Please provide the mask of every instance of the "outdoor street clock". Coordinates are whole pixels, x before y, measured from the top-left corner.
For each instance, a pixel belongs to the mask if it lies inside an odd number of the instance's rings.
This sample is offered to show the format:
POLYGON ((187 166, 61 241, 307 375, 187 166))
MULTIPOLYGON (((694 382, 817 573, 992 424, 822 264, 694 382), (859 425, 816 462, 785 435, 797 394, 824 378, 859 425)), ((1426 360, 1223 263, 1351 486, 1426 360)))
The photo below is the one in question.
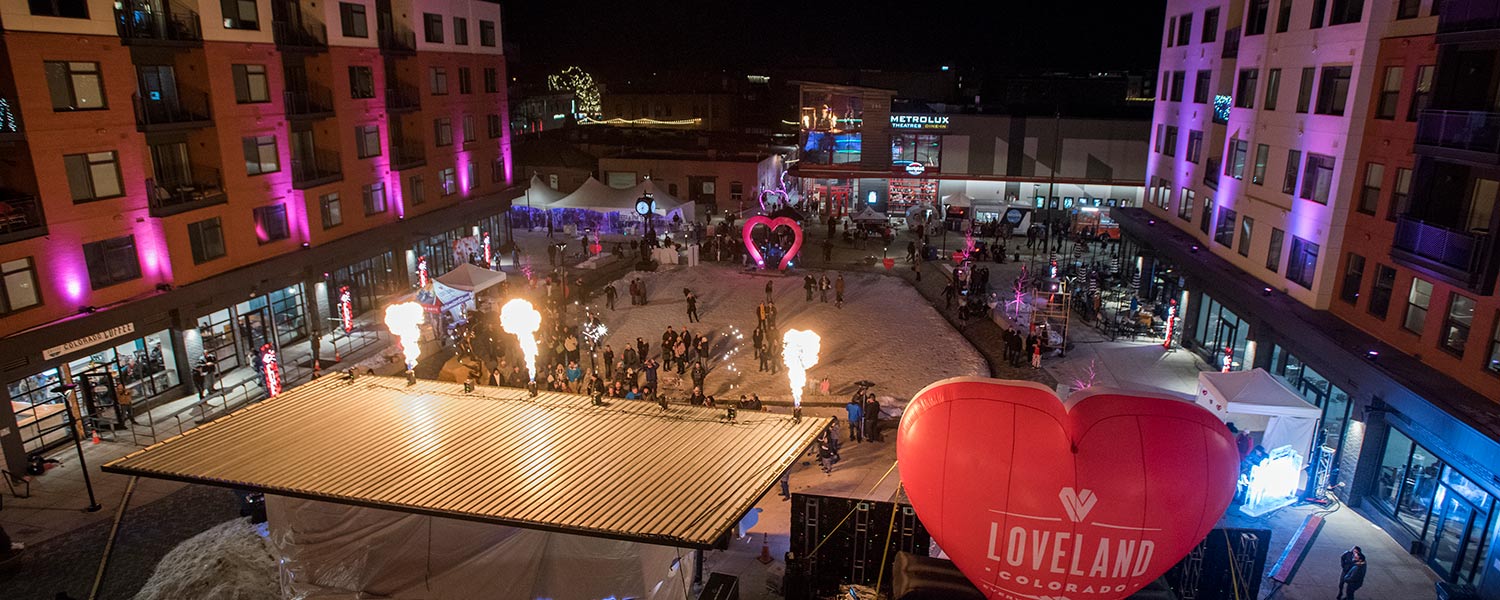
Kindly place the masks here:
POLYGON ((637 200, 635 208, 637 213, 642 216, 644 216, 651 212, 651 201, 647 198, 643 197, 637 200))

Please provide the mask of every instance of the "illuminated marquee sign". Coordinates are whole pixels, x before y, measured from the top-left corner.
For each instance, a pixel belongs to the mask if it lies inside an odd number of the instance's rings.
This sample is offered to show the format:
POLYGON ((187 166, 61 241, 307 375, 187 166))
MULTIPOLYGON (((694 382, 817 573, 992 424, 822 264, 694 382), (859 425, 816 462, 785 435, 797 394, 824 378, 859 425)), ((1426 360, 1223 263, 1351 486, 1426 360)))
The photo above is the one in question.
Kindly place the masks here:
POLYGON ((269 398, 277 396, 283 390, 283 380, 278 361, 277 351, 268 343, 260 347, 263 378, 269 398))
POLYGON ((910 162, 904 168, 906 173, 912 176, 920 176, 924 174, 926 170, 925 165, 919 162, 910 162))
POLYGON ((348 286, 341 286, 339 292, 339 311, 342 327, 346 334, 352 332, 354 319, 352 309, 352 294, 348 286))
POLYGON ((943 115, 908 115, 892 114, 889 119, 890 127, 894 129, 910 129, 945 130, 949 128, 951 117, 943 115))

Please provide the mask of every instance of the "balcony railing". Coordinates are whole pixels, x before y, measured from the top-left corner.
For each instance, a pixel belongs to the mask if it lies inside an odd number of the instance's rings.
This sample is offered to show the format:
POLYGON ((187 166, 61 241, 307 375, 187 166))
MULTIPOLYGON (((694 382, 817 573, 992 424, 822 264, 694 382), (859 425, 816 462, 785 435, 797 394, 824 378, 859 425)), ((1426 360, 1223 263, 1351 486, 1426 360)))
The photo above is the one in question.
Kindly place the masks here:
POLYGON ((164 217, 203 207, 226 203, 227 198, 217 169, 193 167, 193 177, 183 181, 146 179, 146 185, 151 195, 149 204, 151 217, 164 217))
POLYGON ((1491 235, 1456 231, 1437 225, 1426 223, 1406 215, 1402 215, 1397 218, 1395 237, 1391 248, 1395 251, 1436 264, 1471 287, 1477 284, 1484 275, 1485 260, 1493 242, 1491 235))
POLYGON ((335 152, 318 150, 309 156, 294 156, 291 161, 293 188, 301 190, 336 181, 342 179, 339 155, 335 152))
POLYGON ((24 131, 19 112, 19 103, 13 98, 0 96, 0 142, 11 141, 19 141, 24 139, 24 131))
POLYGON ((400 142, 392 140, 390 146, 390 169, 395 170, 402 170, 424 166, 426 164, 425 157, 425 151, 420 143, 412 142, 400 142))
POLYGON ((290 49, 316 51, 323 51, 327 49, 327 30, 326 25, 315 23, 307 23, 287 21, 274 21, 273 26, 273 37, 278 47, 283 50, 290 49))
POLYGON ((47 234, 46 225, 39 198, 35 195, 22 193, 0 189, 0 244, 12 242, 47 234))
POLYGON ((144 10, 128 5, 124 8, 116 9, 117 30, 124 44, 155 43, 173 45, 202 45, 201 25, 199 15, 192 11, 186 11, 182 14, 166 14, 144 10))
POLYGON ((378 43, 382 52, 389 54, 416 54, 416 40, 414 32, 408 29, 395 30, 395 31, 382 29, 378 33, 378 43))
POLYGON ((311 87, 307 89, 289 90, 284 93, 286 115, 290 117, 322 118, 334 115, 332 95, 328 89, 316 87, 311 87))
POLYGON ((1424 110, 1418 117, 1416 144, 1441 148, 1493 154, 1500 153, 1500 113, 1471 111, 1424 110))
POLYGON ((207 93, 186 93, 164 94, 157 92, 148 92, 156 97, 143 98, 139 93, 132 96, 138 131, 149 131, 208 126, 212 121, 209 98, 207 93))
POLYGON ((421 109, 420 92, 413 86, 398 85, 394 88, 387 88, 385 93, 387 111, 401 112, 421 109))
POLYGON ((1226 59, 1232 59, 1237 58, 1241 36, 1241 27, 1236 27, 1227 30, 1224 35, 1221 54, 1221 58, 1226 59))

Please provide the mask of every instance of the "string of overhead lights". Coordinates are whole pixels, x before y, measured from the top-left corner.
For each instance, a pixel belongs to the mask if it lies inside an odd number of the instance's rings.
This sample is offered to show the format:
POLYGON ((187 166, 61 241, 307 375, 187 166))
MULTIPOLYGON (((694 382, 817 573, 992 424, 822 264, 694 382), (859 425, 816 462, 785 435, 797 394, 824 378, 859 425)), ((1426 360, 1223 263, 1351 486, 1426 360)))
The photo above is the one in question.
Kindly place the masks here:
POLYGON ((596 119, 585 117, 579 120, 579 124, 584 125, 632 125, 636 124, 647 125, 695 125, 701 123, 702 119, 698 118, 675 120, 660 120, 649 118, 627 119, 622 118, 600 119, 596 119))

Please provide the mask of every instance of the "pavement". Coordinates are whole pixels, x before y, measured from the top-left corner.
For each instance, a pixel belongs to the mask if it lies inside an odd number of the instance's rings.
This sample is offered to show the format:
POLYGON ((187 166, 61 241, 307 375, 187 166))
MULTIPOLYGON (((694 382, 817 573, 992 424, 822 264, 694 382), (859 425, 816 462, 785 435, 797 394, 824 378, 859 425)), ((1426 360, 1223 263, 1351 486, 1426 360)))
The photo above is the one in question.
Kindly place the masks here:
MULTIPOLYGON (((114 516, 130 478, 98 471, 101 464, 139 449, 141 441, 122 436, 116 441, 82 445, 99 511, 89 513, 85 481, 74 448, 66 447, 56 454, 63 464, 30 482, 30 497, 21 498, 0 488, 0 526, 29 547, 20 557, 0 565, 0 597, 9 600, 47 600, 63 590, 73 597, 87 597, 114 516)), ((960 323, 950 311, 942 311, 989 360, 997 376, 1029 379, 1072 389, 1084 383, 1192 394, 1196 389, 1196 374, 1208 367, 1189 351, 1163 349, 1159 341, 1114 340, 1084 324, 1070 331, 1071 347, 1065 357, 1047 357, 1042 370, 1016 369, 993 360, 995 331, 981 319, 960 323)), ((217 488, 141 478, 130 499, 100 598, 132 598, 162 555, 179 542, 239 514, 232 492, 217 488)), ((1360 598, 1403 600, 1433 598, 1436 575, 1373 524, 1348 508, 1335 507, 1288 584, 1264 581, 1260 598, 1327 599, 1336 593, 1339 554, 1359 544, 1370 558, 1370 570, 1360 598)), ((883 443, 846 443, 842 461, 827 475, 808 456, 791 474, 792 491, 881 500, 900 498, 900 474, 895 461, 894 434, 883 443)), ((739 576, 741 599, 778 598, 767 590, 764 582, 774 569, 755 560, 765 543, 773 557, 781 557, 789 548, 790 504, 772 492, 758 504, 759 522, 727 550, 706 552, 704 573, 723 572, 739 576)), ((821 260, 821 226, 809 231, 807 267, 886 272, 872 257, 881 250, 877 241, 861 247, 837 243, 831 261, 821 260)), ((1328 508, 1299 504, 1254 520, 1230 514, 1223 524, 1268 528, 1273 532, 1267 565, 1268 571, 1306 515, 1328 508)), ((937 264, 925 263, 919 285, 909 265, 889 273, 909 280, 940 309, 943 272, 937 264)), ((344 361, 381 367, 382 372, 400 367, 386 364, 387 344, 374 344, 344 361)), ((516 235, 528 257, 544 256, 545 234, 516 235)), ((1003 285, 1016 275, 1018 263, 991 264, 991 281, 1003 285)), ((587 275, 586 289, 619 276, 613 271, 587 275)), ((809 413, 839 415, 839 408, 808 407, 809 413)), ((962 237, 949 234, 949 246, 962 242, 962 237)), ((174 411, 165 407, 157 411, 165 418, 174 411)))

